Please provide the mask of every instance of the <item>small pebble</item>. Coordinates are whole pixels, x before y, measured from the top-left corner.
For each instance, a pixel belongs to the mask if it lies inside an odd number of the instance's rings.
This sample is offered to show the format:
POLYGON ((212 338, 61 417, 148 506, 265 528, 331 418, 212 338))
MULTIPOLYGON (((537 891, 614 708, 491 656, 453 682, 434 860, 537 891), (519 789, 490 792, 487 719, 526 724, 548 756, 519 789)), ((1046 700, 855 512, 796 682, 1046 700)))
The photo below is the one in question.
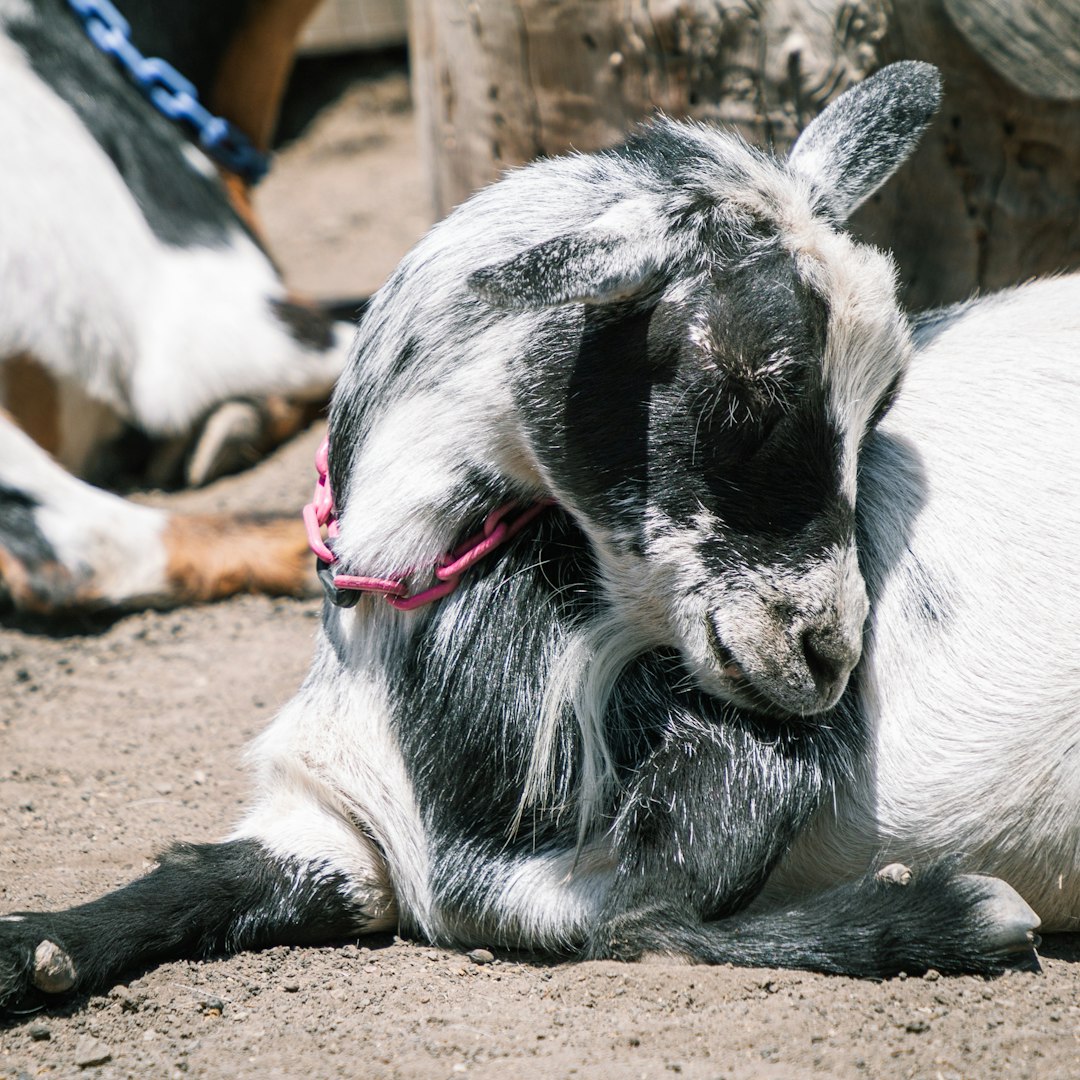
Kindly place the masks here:
POLYGON ((76 1047, 74 1060, 76 1065, 82 1068, 105 1064, 112 1059, 112 1052, 110 1047, 99 1039, 89 1036, 84 1036, 79 1041, 76 1047))
POLYGON ((922 1033, 930 1029, 930 1024, 926 1021, 922 1019, 916 1019, 906 1023, 905 1030, 910 1033, 922 1033))
POLYGON ((283 990, 288 993, 294 993, 299 991, 300 987, 299 983, 294 981, 283 983, 283 990))
POLYGON ((941 978, 940 972, 930 967, 923 976, 923 980, 932 982, 937 981, 941 978))
POLYGON ((51 1039, 51 1029, 42 1024, 34 1024, 27 1030, 32 1040, 37 1041, 43 1041, 51 1039))
POLYGON ((109 998, 119 1003, 123 1012, 138 1012, 140 1007, 145 1002, 145 995, 132 993, 128 987, 118 984, 109 991, 109 998))
POLYGON ((225 1003, 220 997, 214 996, 209 996, 200 1001, 200 1006, 204 1014, 210 1016, 221 1016, 225 1009, 225 1003))
POLYGON ((474 963, 480 965, 489 964, 494 960, 494 956, 488 949, 478 948, 467 953, 468 958, 474 963))

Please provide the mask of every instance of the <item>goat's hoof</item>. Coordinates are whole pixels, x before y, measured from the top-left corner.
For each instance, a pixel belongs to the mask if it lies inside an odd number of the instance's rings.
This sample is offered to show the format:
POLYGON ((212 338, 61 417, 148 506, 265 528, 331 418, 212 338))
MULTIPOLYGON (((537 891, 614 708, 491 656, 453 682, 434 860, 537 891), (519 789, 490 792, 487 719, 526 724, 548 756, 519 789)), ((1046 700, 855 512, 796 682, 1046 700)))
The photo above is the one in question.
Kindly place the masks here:
POLYGON ((976 886, 981 894, 977 907, 978 914, 985 923, 985 942, 994 951, 1004 954, 1032 952, 1040 942, 1037 930, 1041 923, 1040 918, 1014 888, 1001 879, 985 875, 963 875, 963 879, 976 886))
POLYGON ((257 405, 250 401, 232 400, 219 405, 205 421, 187 465, 185 478, 190 486, 202 486, 222 476, 249 466, 257 459, 264 436, 265 418, 257 405))
POLYGON ((910 883, 913 875, 911 869, 905 865, 897 862, 889 864, 879 869, 874 876, 876 880, 887 884, 904 886, 910 883))
POLYGON ((74 964, 69 955, 52 941, 44 940, 37 945, 34 955, 34 967, 31 981, 36 988, 46 993, 62 993, 72 988, 77 980, 74 964))
POLYGON ((40 993, 58 994, 74 988, 77 980, 77 973, 69 953, 54 942, 37 915, 29 913, 0 916, 0 1017, 6 1009, 40 1001, 40 993))

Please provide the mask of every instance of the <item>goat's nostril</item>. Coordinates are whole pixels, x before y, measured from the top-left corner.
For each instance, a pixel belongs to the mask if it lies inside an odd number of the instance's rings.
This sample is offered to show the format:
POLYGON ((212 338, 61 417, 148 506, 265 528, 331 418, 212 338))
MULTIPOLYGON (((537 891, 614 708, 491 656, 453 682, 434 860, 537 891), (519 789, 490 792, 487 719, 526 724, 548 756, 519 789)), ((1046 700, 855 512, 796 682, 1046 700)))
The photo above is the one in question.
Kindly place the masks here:
POLYGON ((808 668, 819 690, 831 689, 842 678, 846 675, 851 663, 850 651, 829 638, 825 638, 811 630, 806 630, 801 637, 801 644, 808 668))

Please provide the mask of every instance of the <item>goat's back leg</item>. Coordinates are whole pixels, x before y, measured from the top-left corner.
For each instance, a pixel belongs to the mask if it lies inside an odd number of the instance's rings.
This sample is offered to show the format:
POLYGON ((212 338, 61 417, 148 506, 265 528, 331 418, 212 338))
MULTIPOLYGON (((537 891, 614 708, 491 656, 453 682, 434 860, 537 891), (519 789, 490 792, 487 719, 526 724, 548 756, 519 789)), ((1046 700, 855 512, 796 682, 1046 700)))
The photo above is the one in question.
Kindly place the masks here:
POLYGON ((0 917, 0 1007, 36 995, 102 989, 126 973, 174 958, 208 955, 283 944, 319 944, 396 927, 397 911, 382 859, 372 842, 324 806, 295 800, 290 813, 264 815, 265 835, 246 835, 215 844, 177 844, 164 853, 153 872, 90 903, 53 913, 19 912, 0 917))
POLYGON ((586 953, 595 958, 637 959, 652 954, 683 957, 697 962, 802 968, 869 977, 936 969, 950 972, 993 973, 1011 966, 1038 966, 1034 951, 1039 918, 1011 887, 998 879, 960 872, 958 860, 947 860, 909 874, 875 874, 793 902, 781 910, 747 908, 772 868, 819 803, 837 748, 820 744, 812 731, 793 744, 772 743, 737 725, 719 725, 710 732, 673 729, 629 791, 614 830, 618 868, 602 914, 588 940, 586 953))

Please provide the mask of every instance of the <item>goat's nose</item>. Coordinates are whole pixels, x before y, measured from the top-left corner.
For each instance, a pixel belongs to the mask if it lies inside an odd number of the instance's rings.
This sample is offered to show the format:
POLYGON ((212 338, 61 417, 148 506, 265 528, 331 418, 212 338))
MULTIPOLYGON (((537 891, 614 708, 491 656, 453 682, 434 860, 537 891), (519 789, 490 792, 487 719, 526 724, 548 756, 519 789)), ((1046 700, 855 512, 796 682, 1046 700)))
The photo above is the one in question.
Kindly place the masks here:
POLYGON ((857 638, 849 640, 839 633, 809 628, 802 633, 800 642, 808 668, 820 693, 827 694, 845 680, 861 655, 861 641, 857 638))

